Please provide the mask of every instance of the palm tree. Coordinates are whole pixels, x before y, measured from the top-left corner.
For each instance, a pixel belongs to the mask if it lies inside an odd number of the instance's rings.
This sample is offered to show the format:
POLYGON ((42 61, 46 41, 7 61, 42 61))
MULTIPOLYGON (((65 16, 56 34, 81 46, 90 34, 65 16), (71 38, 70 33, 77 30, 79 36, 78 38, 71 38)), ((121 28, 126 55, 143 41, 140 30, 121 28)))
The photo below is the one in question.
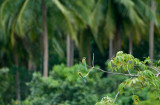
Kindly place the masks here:
POLYGON ((2 5, 1 8, 1 13, 0 11, 1 16, 0 18, 1 22, 1 26, 3 33, 4 38, 8 39, 7 40, 7 43, 11 44, 13 53, 14 57, 14 63, 16 67, 16 73, 15 77, 16 81, 16 94, 17 100, 21 100, 20 82, 18 66, 19 66, 19 61, 17 49, 17 41, 16 43, 17 37, 22 37, 22 34, 19 34, 22 32, 20 27, 19 29, 18 27, 20 20, 21 22, 23 12, 26 7, 28 3, 28 0, 22 1, 11 1, 5 0, 2 5), (13 11, 13 9, 15 5, 16 5, 20 6, 18 7, 13 11), (9 24, 11 25, 8 25, 9 24), (11 40, 11 43, 10 42, 11 40))
POLYGON ((42 16, 43 20, 42 18, 43 24, 43 42, 44 56, 44 60, 43 71, 43 75, 44 77, 48 77, 48 39, 47 24, 47 7, 44 0, 42 0, 42 16))
POLYGON ((71 35, 67 35, 67 39, 66 43, 67 41, 66 45, 67 43, 67 47, 66 51, 67 49, 67 55, 66 53, 67 57, 67 66, 69 67, 73 66, 74 54, 74 43, 70 36, 71 35))
POLYGON ((122 34, 122 32, 129 36, 130 50, 131 53, 132 51, 132 38, 133 36, 138 38, 139 37, 145 34, 145 30, 146 28, 145 24, 149 23, 148 22, 148 20, 153 19, 155 22, 156 20, 152 12, 150 7, 149 7, 147 2, 145 1, 121 0, 108 0, 108 4, 106 18, 105 32, 108 36, 110 41, 109 42, 110 45, 109 50, 110 48, 109 58, 111 58, 115 53, 118 47, 120 49, 121 44, 121 40, 120 38, 122 34), (125 26, 123 25, 127 23, 127 25, 125 26), (117 48, 117 43, 119 43, 117 48), (117 40, 116 38, 118 38, 118 42, 117 40))
POLYGON ((96 34, 97 32, 97 28, 100 21, 101 19, 102 21, 102 16, 98 13, 102 13, 100 11, 101 10, 103 9, 99 8, 100 6, 101 0, 96 1, 98 2, 92 0, 88 1, 84 0, 78 1, 72 0, 70 1, 66 1, 67 6, 75 15, 77 17, 76 20, 78 20, 77 24, 75 25, 79 27, 80 28, 76 31, 79 36, 77 36, 79 39, 79 44, 78 48, 80 53, 80 57, 87 56, 89 66, 90 64, 91 66, 91 49, 90 47, 91 41, 90 39, 92 35, 97 43, 97 44, 101 51, 102 53, 102 48, 97 38, 98 35, 96 34), (99 18, 94 18, 97 17, 99 18), (99 16, 101 17, 98 17, 99 16))
MULTIPOLYGON (((154 57, 154 23, 152 20, 150 23, 150 29, 149 33, 150 31, 149 36, 149 55, 151 60, 153 61, 154 57)), ((152 0, 151 7, 153 12, 155 9, 155 2, 156 1, 152 0)))
POLYGON ((127 53, 132 54, 133 54, 133 44, 132 40, 133 42, 132 34, 129 34, 129 52, 127 53))
POLYGON ((82 9, 83 4, 79 4, 82 2, 76 1, 65 1, 63 5, 59 0, 53 0, 54 3, 63 15, 68 27, 67 28, 65 31, 67 36, 67 50, 66 48, 67 52, 67 66, 69 67, 73 65, 74 53, 74 44, 72 40, 74 40, 75 43, 78 48, 79 43, 77 37, 77 36, 79 29, 81 29, 85 27, 83 18, 81 13, 78 13, 78 10, 74 7, 77 6, 82 9), (65 4, 67 5, 64 5, 65 4))

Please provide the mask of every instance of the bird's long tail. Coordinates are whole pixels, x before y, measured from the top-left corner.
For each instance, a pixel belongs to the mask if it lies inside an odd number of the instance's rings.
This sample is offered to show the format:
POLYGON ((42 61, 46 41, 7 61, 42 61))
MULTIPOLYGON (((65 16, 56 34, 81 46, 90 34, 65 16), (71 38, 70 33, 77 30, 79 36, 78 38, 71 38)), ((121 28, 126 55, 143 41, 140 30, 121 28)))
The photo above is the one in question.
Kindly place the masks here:
POLYGON ((86 70, 87 70, 87 67, 85 63, 84 65, 86 70))
POLYGON ((82 78, 85 83, 87 81, 82 77, 80 78, 82 78))

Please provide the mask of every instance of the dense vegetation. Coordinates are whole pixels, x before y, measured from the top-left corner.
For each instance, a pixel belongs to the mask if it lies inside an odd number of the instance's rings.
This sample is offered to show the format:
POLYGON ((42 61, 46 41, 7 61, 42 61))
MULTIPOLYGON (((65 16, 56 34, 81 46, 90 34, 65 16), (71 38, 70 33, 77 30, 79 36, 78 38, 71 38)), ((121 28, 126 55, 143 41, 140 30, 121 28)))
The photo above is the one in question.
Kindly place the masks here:
POLYGON ((14 86, 9 86, 13 80, 9 79, 9 73, 8 75, 9 70, 7 68, 1 69, 1 75, 3 74, 2 78, 0 83, 2 87, 1 96, 1 104, 8 103, 24 105, 63 105, 80 105, 82 104, 87 105, 91 105, 96 103, 96 105, 104 105, 113 104, 114 101, 118 101, 116 103, 120 105, 136 104, 145 105, 150 105, 152 100, 153 105, 158 105, 160 101, 160 95, 159 97, 160 91, 159 89, 160 85, 160 79, 159 81, 160 70, 158 69, 160 62, 157 63, 156 66, 147 66, 152 63, 148 57, 143 61, 141 61, 129 54, 125 54, 122 52, 118 52, 115 58, 109 62, 106 62, 106 68, 110 71, 105 71, 97 67, 91 67, 86 71, 83 65, 77 64, 72 67, 68 68, 63 64, 54 66, 48 78, 43 77, 40 73, 34 73, 31 81, 25 84, 29 87, 30 93, 23 102, 15 101, 9 102, 5 100, 8 99, 10 94, 12 93, 11 88, 14 86), (78 76, 78 71, 81 71, 85 78, 85 81, 78 76), (104 98, 99 102, 98 102, 103 96, 104 98), (108 74, 107 77, 103 74, 108 74), (10 90, 10 93, 6 92, 10 90), (117 95, 117 99, 115 98, 117 95))
POLYGON ((160 2, 159 0, 37 0, 0 0, 0 105, 18 105, 95 105, 93 104, 102 105, 114 104, 125 105, 137 104, 144 105, 148 105, 152 104, 157 105, 160 103, 159 77, 160 53, 160 2), (82 57, 86 57, 87 71, 85 68, 82 61, 82 57))

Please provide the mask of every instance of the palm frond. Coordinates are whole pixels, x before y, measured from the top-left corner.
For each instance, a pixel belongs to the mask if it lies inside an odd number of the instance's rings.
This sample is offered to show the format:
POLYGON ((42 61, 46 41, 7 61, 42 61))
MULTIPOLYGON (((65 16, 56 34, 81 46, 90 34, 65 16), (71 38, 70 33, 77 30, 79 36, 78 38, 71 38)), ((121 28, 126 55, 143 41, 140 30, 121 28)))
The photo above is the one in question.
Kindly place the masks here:
POLYGON ((113 39, 116 29, 116 22, 115 13, 113 9, 115 7, 111 7, 114 5, 111 4, 111 0, 109 0, 108 3, 107 13, 106 18, 106 24, 104 28, 104 31, 109 38, 113 39))
POLYGON ((64 53, 63 49, 58 41, 54 38, 52 39, 53 45, 53 47, 57 53, 61 58, 64 57, 65 54, 64 53))
POLYGON ((23 34, 23 30, 22 27, 23 29, 22 23, 23 13, 27 5, 29 0, 25 0, 23 4, 21 9, 20 10, 18 18, 18 22, 17 20, 18 24, 19 34, 21 36, 25 35, 23 34))
POLYGON ((6 6, 8 2, 8 0, 5 0, 2 4, 0 10, 0 26, 2 30, 2 31, 5 35, 5 28, 6 26, 5 27, 6 23, 5 25, 7 18, 4 18, 4 9, 6 6))
POLYGON ((61 9, 60 10, 63 14, 67 22, 68 26, 70 30, 70 33, 67 33, 71 35, 71 37, 75 42, 78 47, 78 41, 76 36, 76 32, 72 24, 74 21, 74 17, 72 13, 64 6, 63 5, 63 4, 58 1, 60 0, 52 0, 53 2, 57 7, 57 8, 61 9))
POLYGON ((133 24, 135 24, 142 25, 143 27, 144 23, 143 21, 137 13, 135 9, 135 3, 131 0, 116 0, 117 3, 123 5, 125 8, 127 12, 127 14, 131 20, 133 24))

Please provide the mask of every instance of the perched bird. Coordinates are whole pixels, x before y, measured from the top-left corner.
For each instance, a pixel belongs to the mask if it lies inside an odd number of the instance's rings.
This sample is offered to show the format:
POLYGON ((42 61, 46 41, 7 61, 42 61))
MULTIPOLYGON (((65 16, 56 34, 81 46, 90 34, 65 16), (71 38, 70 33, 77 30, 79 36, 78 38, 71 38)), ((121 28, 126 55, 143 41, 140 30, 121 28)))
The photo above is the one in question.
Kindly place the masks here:
POLYGON ((78 72, 79 76, 85 81, 83 82, 86 82, 81 72, 78 72))
POLYGON ((86 57, 84 57, 83 56, 82 63, 85 67, 86 71, 87 70, 86 59, 86 57))

